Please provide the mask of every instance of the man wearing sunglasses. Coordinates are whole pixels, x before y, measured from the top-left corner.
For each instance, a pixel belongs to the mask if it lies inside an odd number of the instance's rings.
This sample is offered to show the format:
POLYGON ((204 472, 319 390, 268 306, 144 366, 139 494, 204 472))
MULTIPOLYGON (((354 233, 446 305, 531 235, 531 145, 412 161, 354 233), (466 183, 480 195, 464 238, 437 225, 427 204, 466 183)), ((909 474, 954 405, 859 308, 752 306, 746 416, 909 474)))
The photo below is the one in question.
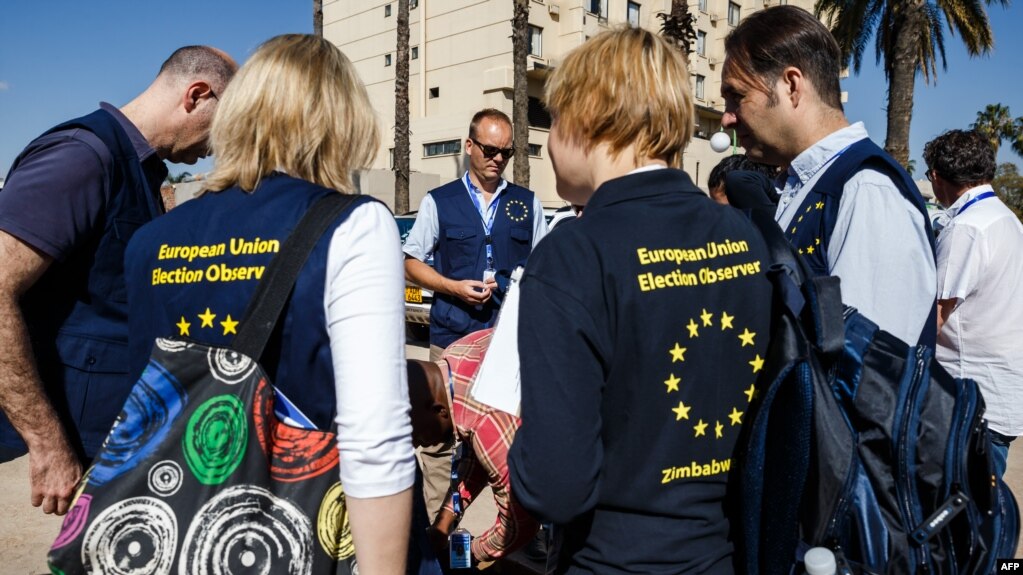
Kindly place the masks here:
MULTIPOLYGON (((435 292, 430 314, 431 361, 436 361, 447 346, 469 333, 493 326, 512 270, 525 262, 532 248, 547 232, 541 204, 532 191, 503 180, 502 175, 513 153, 511 120, 505 113, 495 109, 483 109, 473 116, 464 145, 469 167, 460 178, 433 190, 422 200, 417 217, 404 245, 406 277, 413 282, 435 292), (434 268, 424 263, 432 253, 434 258, 434 268)), ((449 483, 451 444, 422 449, 428 508, 431 516, 436 513, 449 483)))

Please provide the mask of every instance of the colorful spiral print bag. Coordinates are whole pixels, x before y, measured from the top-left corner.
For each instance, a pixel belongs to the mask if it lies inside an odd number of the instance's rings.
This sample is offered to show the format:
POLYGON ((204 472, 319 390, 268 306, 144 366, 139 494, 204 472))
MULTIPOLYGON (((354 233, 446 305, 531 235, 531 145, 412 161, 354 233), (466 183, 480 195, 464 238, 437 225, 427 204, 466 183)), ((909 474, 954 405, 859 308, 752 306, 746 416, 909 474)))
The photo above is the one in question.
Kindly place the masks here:
POLYGON ((230 349, 177 340, 157 340, 147 368, 135 385, 105 443, 79 485, 78 493, 48 556, 52 573, 153 574, 204 575, 236 573, 358 575, 342 486, 338 480, 338 456, 335 433, 289 426, 278 419, 274 389, 258 361, 300 270, 313 246, 329 225, 350 205, 352 197, 333 193, 312 206, 273 261, 256 292, 230 349))

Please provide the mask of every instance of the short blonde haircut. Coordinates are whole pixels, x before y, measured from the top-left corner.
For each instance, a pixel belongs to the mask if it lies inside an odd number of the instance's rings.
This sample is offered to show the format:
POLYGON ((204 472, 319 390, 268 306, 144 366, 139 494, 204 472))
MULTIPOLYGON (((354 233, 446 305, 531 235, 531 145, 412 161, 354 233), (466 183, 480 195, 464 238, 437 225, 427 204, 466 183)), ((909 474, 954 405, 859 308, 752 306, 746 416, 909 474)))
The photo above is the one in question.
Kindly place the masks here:
POLYGON ((635 144, 636 162, 656 158, 664 158, 670 167, 680 167, 684 149, 692 137, 694 113, 686 55, 660 36, 640 28, 618 28, 597 35, 572 51, 547 81, 545 92, 545 103, 565 137, 589 150, 599 143, 607 143, 613 157, 631 144, 635 144))
POLYGON ((210 144, 216 163, 205 187, 210 190, 222 190, 236 185, 247 191, 255 189, 262 178, 275 170, 282 170, 294 177, 343 192, 354 192, 352 172, 369 166, 377 152, 379 136, 374 113, 365 89, 349 59, 330 42, 313 35, 285 34, 264 42, 238 72, 221 97, 211 129, 210 144))

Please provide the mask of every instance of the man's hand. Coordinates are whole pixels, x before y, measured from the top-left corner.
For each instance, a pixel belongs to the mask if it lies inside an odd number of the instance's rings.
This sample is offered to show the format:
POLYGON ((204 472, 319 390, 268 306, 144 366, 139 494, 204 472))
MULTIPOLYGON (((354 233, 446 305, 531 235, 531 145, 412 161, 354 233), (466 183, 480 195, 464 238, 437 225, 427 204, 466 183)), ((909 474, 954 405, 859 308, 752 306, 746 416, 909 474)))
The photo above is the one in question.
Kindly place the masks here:
POLYGON ((64 515, 68 510, 77 485, 82 476, 82 467, 77 457, 65 442, 58 445, 30 451, 29 456, 31 488, 31 504, 36 507, 42 506, 43 512, 49 514, 64 515))
POLYGON ((456 528, 456 522, 454 514, 450 511, 446 509, 442 509, 434 522, 427 530, 427 534, 434 551, 440 556, 446 554, 448 547, 448 538, 450 534, 456 528))
POLYGON ((489 300, 492 294, 492 288, 497 286, 493 280, 485 284, 483 281, 465 279, 467 280, 451 280, 450 289, 451 294, 471 305, 479 305, 484 303, 489 300))

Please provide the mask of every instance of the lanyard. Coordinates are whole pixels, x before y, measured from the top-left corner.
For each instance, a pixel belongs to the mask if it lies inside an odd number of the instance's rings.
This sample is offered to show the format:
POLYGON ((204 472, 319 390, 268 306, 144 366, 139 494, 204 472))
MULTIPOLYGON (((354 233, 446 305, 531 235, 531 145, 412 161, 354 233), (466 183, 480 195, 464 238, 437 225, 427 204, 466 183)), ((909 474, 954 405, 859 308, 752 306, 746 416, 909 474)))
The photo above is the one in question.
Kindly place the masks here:
POLYGON ((496 215, 498 206, 500 201, 499 197, 494 199, 484 211, 476 192, 477 188, 473 185, 469 177, 469 173, 467 171, 463 177, 467 190, 474 205, 481 218, 482 223, 485 231, 485 245, 488 269, 493 267, 493 248, 491 238, 491 233, 496 215))
POLYGON ((995 193, 992 191, 988 191, 978 195, 969 201, 960 208, 956 214, 956 216, 960 215, 976 202, 995 196, 995 193))
POLYGON ((452 510, 456 517, 461 516, 462 512, 461 497, 459 489, 459 480, 458 467, 460 462, 463 443, 457 441, 457 431, 454 422, 454 409, 455 397, 453 383, 453 374, 449 363, 448 365, 450 400, 450 414, 452 421, 454 439, 457 444, 452 450, 451 473, 452 510))

